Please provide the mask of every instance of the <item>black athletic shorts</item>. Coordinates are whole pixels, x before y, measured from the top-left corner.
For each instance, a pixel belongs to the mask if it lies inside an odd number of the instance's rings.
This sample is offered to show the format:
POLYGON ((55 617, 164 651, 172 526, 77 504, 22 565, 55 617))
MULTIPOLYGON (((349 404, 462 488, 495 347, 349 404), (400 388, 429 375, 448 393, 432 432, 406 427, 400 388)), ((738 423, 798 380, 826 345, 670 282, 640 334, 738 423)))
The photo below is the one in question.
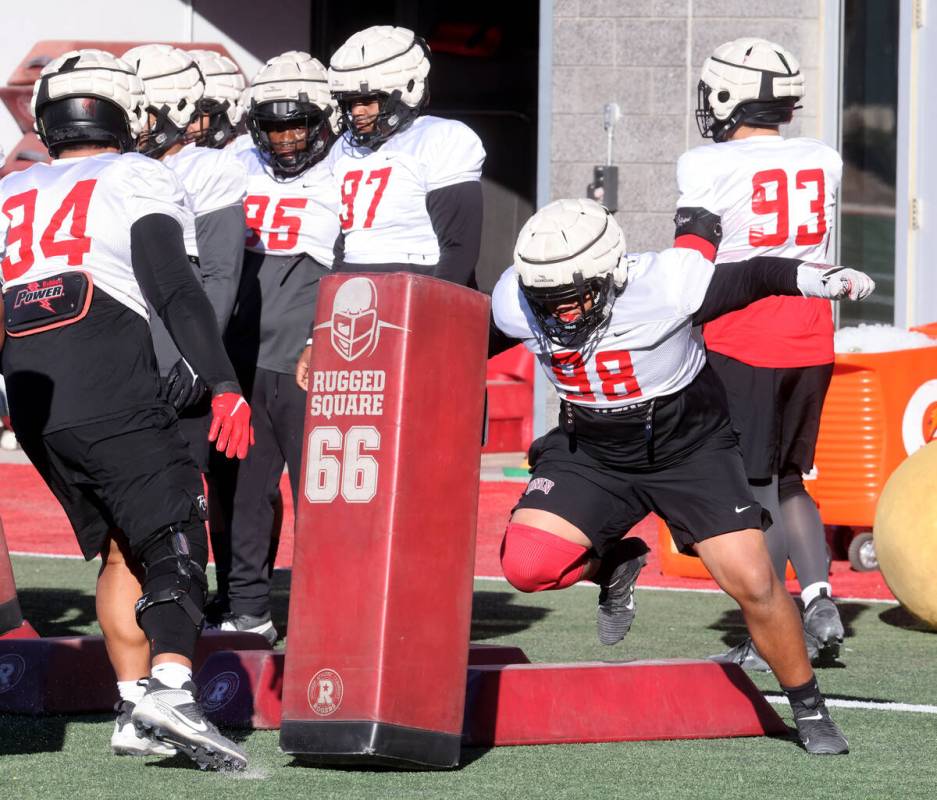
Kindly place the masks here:
POLYGON ((699 447, 683 456, 680 461, 654 471, 629 472, 606 465, 586 453, 583 448, 573 446, 569 436, 558 427, 532 443, 528 456, 533 476, 515 508, 535 508, 556 514, 585 532, 600 557, 650 512, 655 512, 669 524, 677 549, 693 554, 692 544, 724 533, 751 528, 763 529, 763 511, 751 493, 734 433, 725 422, 715 433, 703 438, 699 447))
POLYGON ((85 558, 89 560, 102 550, 109 530, 117 527, 124 532, 133 548, 161 528, 190 518, 194 510, 204 519, 206 509, 201 477, 190 456, 186 442, 179 431, 176 416, 169 408, 157 408, 135 411, 99 422, 63 429, 39 437, 20 440, 24 450, 67 514, 85 558))
POLYGON ((732 423, 739 433, 741 448, 748 478, 754 481, 769 481, 773 475, 802 474, 812 470, 823 404, 833 372, 833 364, 792 368, 755 367, 717 353, 708 353, 709 361, 725 387, 732 423))

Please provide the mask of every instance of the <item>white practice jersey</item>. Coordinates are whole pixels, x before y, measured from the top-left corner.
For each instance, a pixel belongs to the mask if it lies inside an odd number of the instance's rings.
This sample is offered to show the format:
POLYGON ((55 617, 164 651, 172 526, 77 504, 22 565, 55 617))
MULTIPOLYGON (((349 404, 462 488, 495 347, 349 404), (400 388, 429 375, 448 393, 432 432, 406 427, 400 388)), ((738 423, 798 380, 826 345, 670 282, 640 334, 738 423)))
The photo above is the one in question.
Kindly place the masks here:
POLYGON ((561 398, 571 403, 594 408, 617 408, 678 392, 693 381, 705 365, 705 350, 699 328, 692 325, 691 318, 701 305, 714 271, 713 264, 696 251, 687 249, 669 249, 659 253, 652 252, 626 256, 628 280, 625 290, 615 299, 610 321, 597 342, 593 341, 579 353, 555 344, 544 337, 522 292, 513 266, 503 273, 492 294, 492 311, 496 325, 507 336, 521 340, 536 357, 561 398))
POLYGON ((842 175, 842 160, 837 152, 819 140, 765 135, 701 146, 685 152, 678 161, 677 174, 679 193, 678 207, 702 207, 721 217, 723 236, 715 263, 739 261, 757 255, 786 257, 825 263, 829 233, 835 221, 835 202, 842 175))
POLYGON ((158 161, 133 153, 57 159, 48 164, 39 163, 24 171, 12 173, 0 181, 0 249, 3 288, 34 282, 68 271, 84 271, 91 277, 94 286, 147 319, 147 306, 131 266, 130 229, 134 222, 149 214, 165 214, 177 220, 183 228, 193 223, 185 192, 176 175, 158 161))
MULTIPOLYGON (((247 172, 243 163, 231 151, 199 147, 194 143, 190 143, 177 153, 163 157, 162 163, 174 172, 182 183, 195 218, 243 202, 247 185, 247 172)), ((184 234, 186 253, 191 256, 198 256, 194 223, 186 227, 184 234)))
POLYGON ((247 169, 247 194, 244 201, 248 231, 245 246, 248 251, 282 256, 306 253, 322 265, 331 268, 334 256, 334 246, 339 233, 339 197, 338 190, 322 160, 297 177, 282 179, 276 177, 257 149, 253 147, 236 152, 236 156, 247 169))
POLYGON ((437 189, 480 179, 485 152, 479 137, 462 122, 430 116, 420 116, 406 129, 391 136, 376 150, 355 146, 346 135, 335 142, 325 161, 341 190, 341 228, 344 235, 344 261, 353 264, 396 263, 436 265, 440 256, 439 243, 426 207, 426 195, 437 189))

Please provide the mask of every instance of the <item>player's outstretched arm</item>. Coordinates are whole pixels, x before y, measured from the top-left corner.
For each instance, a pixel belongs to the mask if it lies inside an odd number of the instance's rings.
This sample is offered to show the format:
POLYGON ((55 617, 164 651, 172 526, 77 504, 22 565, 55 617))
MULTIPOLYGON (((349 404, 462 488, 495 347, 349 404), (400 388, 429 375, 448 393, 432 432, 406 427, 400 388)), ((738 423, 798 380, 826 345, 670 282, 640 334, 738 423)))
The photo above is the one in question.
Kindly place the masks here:
POLYGON ((867 274, 850 268, 806 263, 796 259, 764 256, 740 262, 721 264, 716 268, 699 309, 691 316, 695 325, 704 324, 732 311, 738 310, 760 299, 774 295, 813 297, 834 300, 861 300, 873 292, 875 283, 867 274))
POLYGON ((212 409, 213 417, 209 439, 218 442, 217 448, 230 457, 245 457, 252 437, 249 406, 244 399, 231 363, 224 349, 211 306, 193 274, 186 253, 180 224, 170 216, 162 214, 149 214, 138 219, 131 227, 131 260, 134 274, 146 298, 164 322, 179 350, 194 370, 211 389, 213 394, 212 409))

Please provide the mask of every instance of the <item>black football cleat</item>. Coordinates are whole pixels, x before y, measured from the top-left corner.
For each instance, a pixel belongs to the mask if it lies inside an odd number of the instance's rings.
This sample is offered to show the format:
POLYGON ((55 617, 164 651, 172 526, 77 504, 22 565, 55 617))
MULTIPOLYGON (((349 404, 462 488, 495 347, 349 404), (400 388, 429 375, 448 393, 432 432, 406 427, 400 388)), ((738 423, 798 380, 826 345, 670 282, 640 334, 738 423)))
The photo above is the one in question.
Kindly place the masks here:
POLYGON ((630 630, 636 614, 634 595, 635 584, 642 568, 647 562, 646 552, 628 559, 624 560, 613 569, 607 581, 600 584, 600 592, 597 611, 597 632, 600 643, 609 646, 614 645, 621 641, 630 630))
POLYGON ((821 589, 819 595, 810 602, 805 611, 803 621, 808 643, 812 637, 818 648, 820 661, 829 661, 838 657, 840 649, 844 636, 844 628, 837 607, 825 589, 821 589))
POLYGON ((845 754, 849 752, 848 742, 839 726, 832 720, 822 697, 818 696, 809 701, 791 703, 798 735, 807 753, 819 755, 832 755, 845 754))

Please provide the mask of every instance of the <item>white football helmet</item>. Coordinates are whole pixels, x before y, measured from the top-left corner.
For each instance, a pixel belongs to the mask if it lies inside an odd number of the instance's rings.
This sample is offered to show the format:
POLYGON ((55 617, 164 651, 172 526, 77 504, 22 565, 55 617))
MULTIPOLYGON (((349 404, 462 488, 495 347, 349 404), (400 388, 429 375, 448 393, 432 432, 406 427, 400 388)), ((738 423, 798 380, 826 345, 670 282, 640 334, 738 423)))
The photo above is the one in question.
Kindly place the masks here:
POLYGON ((579 347, 601 326, 608 321, 614 300, 624 289, 627 279, 627 269, 622 259, 625 251, 625 235, 614 218, 604 206, 590 199, 561 199, 544 206, 525 223, 519 234, 514 253, 514 267, 521 289, 543 332, 552 341, 566 347, 579 347))
POLYGON ((200 70, 191 54, 167 44, 149 44, 132 48, 123 55, 123 59, 129 63, 143 81, 147 100, 146 110, 153 118, 148 121, 148 129, 140 140, 139 151, 158 159, 171 147, 181 141, 186 141, 186 128, 196 117, 199 102, 205 93, 205 83, 200 70))
POLYGON ((747 37, 720 45, 704 63, 698 88, 697 123, 702 136, 713 139, 717 142, 725 141, 738 126, 743 123, 756 126, 775 126, 790 122, 798 100, 805 96, 804 79, 797 59, 781 46, 763 39, 747 37))
POLYGON ((239 100, 246 87, 246 80, 237 65, 228 57, 211 50, 188 50, 188 54, 193 57, 202 74, 205 84, 205 92, 198 105, 200 114, 209 118, 208 125, 203 127, 201 133, 196 136, 196 140, 200 145, 221 149, 236 136, 236 130, 244 115, 244 108, 239 100))
POLYGON ((106 51, 94 49, 68 51, 46 65, 34 85, 31 106, 36 122, 36 131, 54 159, 62 146, 99 143, 117 147, 122 153, 134 149, 134 142, 143 129, 145 97, 143 84, 130 65, 106 51), (89 98, 101 102, 88 102, 89 98))
POLYGON ((308 53, 297 51, 289 51, 267 61, 254 78, 243 97, 248 119, 248 128, 255 144, 277 173, 289 176, 302 172, 324 156, 335 134, 334 123, 336 115, 329 91, 325 67, 308 53), (270 130, 305 127, 305 138, 275 144, 270 138, 270 130))
POLYGON ((371 146, 384 141, 390 136, 410 124, 428 103, 429 93, 427 78, 430 68, 429 49, 424 40, 405 27, 373 26, 351 36, 332 56, 328 72, 330 90, 337 101, 346 127, 353 141, 358 145, 371 146), (367 120, 367 130, 358 130, 351 114, 352 102, 364 99, 376 99, 380 103, 377 118, 367 120))

